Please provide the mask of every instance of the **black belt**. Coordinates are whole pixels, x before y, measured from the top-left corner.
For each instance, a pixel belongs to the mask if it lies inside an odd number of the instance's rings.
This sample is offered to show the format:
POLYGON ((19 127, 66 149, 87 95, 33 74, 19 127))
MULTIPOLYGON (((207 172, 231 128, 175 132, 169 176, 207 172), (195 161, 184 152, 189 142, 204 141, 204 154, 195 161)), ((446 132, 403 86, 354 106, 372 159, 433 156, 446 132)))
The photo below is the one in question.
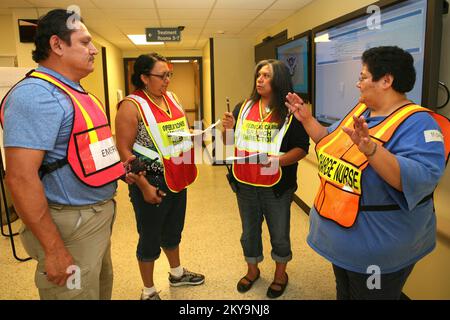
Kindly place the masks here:
MULTIPOLYGON (((399 205, 369 205, 367 206, 360 206, 359 211, 392 211, 399 210, 401 209, 399 205)), ((434 193, 430 194, 421 200, 418 204, 419 205, 424 203, 433 198, 433 194, 434 193)))

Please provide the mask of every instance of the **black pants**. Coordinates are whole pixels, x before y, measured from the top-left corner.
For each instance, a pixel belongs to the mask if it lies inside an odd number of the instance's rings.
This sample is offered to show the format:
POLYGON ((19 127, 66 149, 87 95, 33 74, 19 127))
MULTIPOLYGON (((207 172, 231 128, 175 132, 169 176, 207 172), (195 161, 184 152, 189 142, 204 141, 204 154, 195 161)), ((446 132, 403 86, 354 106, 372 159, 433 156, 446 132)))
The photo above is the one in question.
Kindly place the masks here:
POLYGON ((154 261, 159 258, 161 251, 161 247, 165 249, 175 249, 180 243, 185 220, 187 196, 187 188, 178 193, 169 192, 165 185, 159 186, 167 194, 159 206, 145 202, 141 190, 135 185, 129 185, 129 194, 135 213, 139 237, 139 241, 137 247, 137 258, 139 261, 148 262, 154 261))
POLYGON ((379 288, 369 289, 368 282, 374 284, 370 281, 373 279, 374 275, 370 273, 366 274, 353 272, 339 267, 333 264, 333 270, 335 275, 336 281, 337 300, 398 300, 400 299, 403 287, 407 279, 414 267, 414 264, 408 266, 396 272, 385 274, 380 274, 379 288))

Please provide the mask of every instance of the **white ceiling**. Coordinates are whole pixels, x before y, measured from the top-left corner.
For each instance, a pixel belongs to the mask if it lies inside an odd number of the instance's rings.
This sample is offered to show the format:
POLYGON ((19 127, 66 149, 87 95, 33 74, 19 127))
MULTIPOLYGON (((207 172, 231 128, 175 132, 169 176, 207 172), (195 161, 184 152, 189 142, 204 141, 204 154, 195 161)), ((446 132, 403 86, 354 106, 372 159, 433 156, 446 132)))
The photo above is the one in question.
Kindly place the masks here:
POLYGON ((159 47, 164 47, 168 49, 202 49, 210 37, 218 36, 225 37, 255 37, 262 32, 293 14, 312 0, 0 0, 0 14, 11 14, 14 9, 35 9, 39 16, 46 13, 50 8, 65 8, 74 4, 80 7, 82 16, 89 29, 123 50, 145 50, 149 46, 136 46, 128 39, 127 34, 144 34, 145 28, 185 26, 180 42, 169 42, 159 47))

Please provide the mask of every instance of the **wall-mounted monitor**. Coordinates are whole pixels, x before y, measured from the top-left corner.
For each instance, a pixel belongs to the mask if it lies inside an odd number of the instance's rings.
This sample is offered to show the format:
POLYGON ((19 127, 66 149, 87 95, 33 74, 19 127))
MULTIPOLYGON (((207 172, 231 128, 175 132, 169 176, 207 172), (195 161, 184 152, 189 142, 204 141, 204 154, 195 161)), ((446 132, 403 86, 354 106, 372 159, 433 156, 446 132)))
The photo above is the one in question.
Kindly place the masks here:
POLYGON ((276 58, 279 60, 284 62, 288 68, 292 79, 294 91, 300 95, 305 100, 310 101, 311 94, 310 93, 311 84, 310 57, 311 57, 310 50, 310 45, 311 33, 309 31, 294 37, 276 48, 276 58))
POLYGON ((414 89, 407 94, 407 98, 414 102, 430 108, 435 107, 437 102, 441 34, 442 30, 442 12, 443 4, 442 0, 388 0, 375 3, 379 9, 380 16, 375 16, 377 11, 368 11, 366 7, 313 29, 312 34, 314 41, 313 51, 314 85, 313 107, 316 118, 322 123, 330 124, 343 117, 358 103, 359 91, 355 86, 360 73, 362 53, 367 49, 378 46, 399 46, 412 54, 417 75, 414 89))

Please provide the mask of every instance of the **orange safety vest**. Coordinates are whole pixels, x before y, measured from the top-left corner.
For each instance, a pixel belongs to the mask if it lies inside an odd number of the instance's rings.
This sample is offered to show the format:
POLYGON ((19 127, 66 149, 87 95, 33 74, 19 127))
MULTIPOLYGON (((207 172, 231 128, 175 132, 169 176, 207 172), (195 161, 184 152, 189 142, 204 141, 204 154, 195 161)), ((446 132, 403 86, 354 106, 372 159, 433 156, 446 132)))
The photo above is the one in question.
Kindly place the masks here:
POLYGON ((142 90, 138 90, 124 99, 133 102, 137 107, 149 135, 158 151, 157 155, 151 150, 135 143, 133 146, 133 150, 138 153, 143 154, 154 160, 158 157, 162 160, 165 181, 169 189, 173 192, 180 192, 196 180, 198 173, 194 157, 194 145, 190 138, 179 137, 169 135, 172 133, 182 131, 189 133, 187 121, 183 110, 172 93, 168 92, 163 96, 169 108, 169 113, 162 109, 142 90))
MULTIPOLYGON (((126 173, 116 148, 103 106, 96 97, 88 93, 77 90, 48 74, 38 71, 32 71, 27 74, 26 79, 28 77, 41 79, 50 83, 57 87, 71 99, 74 108, 73 125, 68 145, 66 158, 59 160, 56 169, 68 163, 77 178, 89 187, 101 187, 118 179, 126 173)), ((1 122, 3 127, 5 96, 1 106, 1 122)))
MULTIPOLYGON (((283 139, 292 121, 292 116, 288 117, 280 130, 279 125, 272 111, 264 117, 262 116, 261 101, 255 102, 251 101, 246 101, 242 104, 236 124, 235 141, 235 156, 242 157, 246 157, 262 153, 269 155, 278 156, 281 154, 280 150, 283 139)), ((264 187, 270 187, 276 184, 280 181, 282 174, 282 170, 280 166, 274 170, 274 168, 265 168, 255 161, 250 161, 250 163, 243 163, 239 160, 233 164, 233 175, 239 182, 250 185, 264 187)))
MULTIPOLYGON (((320 216, 329 219, 346 228, 352 227, 360 210, 360 202, 362 191, 362 174, 368 165, 368 159, 358 148, 341 128, 346 127, 353 128, 353 114, 358 117, 367 110, 367 106, 363 104, 358 104, 341 122, 337 128, 318 142, 315 148, 318 160, 320 184, 314 203, 314 207, 320 216)), ((408 117, 417 112, 429 112, 437 121, 444 135, 446 159, 448 159, 450 147, 450 121, 445 117, 435 113, 428 109, 414 104, 409 104, 398 109, 377 125, 369 129, 369 134, 374 142, 381 146, 385 144, 392 137, 396 130, 408 117)))

